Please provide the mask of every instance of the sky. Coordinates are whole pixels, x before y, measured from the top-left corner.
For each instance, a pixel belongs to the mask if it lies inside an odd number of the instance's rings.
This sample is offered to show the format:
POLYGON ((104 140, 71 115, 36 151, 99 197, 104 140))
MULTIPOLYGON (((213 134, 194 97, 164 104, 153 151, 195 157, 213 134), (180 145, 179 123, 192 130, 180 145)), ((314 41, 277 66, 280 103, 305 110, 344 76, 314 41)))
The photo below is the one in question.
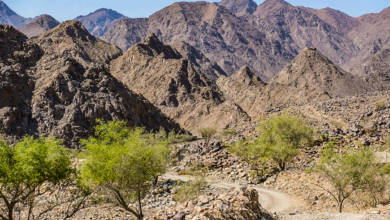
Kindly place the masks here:
MULTIPOLYGON (((50 14, 58 20, 61 21, 72 19, 80 15, 85 15, 100 8, 109 8, 117 11, 126 16, 134 18, 139 17, 146 17, 159 10, 179 0, 3 0, 8 6, 20 15, 26 17, 34 17, 43 14, 50 14)), ((304 6, 318 9, 328 7, 336 9, 355 17, 368 13, 376 13, 385 8, 390 7, 390 0, 287 0, 287 2, 297 6, 304 6)), ((258 3, 264 2, 262 0, 254 0, 258 3)), ((216 3, 219 0, 208 0, 216 3)))

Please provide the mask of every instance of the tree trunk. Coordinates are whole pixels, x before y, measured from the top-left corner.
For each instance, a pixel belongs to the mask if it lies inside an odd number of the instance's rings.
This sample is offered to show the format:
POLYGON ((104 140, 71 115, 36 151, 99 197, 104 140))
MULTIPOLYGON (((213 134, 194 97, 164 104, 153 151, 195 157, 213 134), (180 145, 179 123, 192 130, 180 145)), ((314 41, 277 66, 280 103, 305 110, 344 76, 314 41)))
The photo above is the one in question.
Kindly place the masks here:
POLYGON ((343 207, 343 201, 339 202, 339 213, 342 213, 343 207))
POLYGON ((14 216, 13 213, 14 209, 14 205, 10 205, 6 208, 8 208, 8 220, 14 220, 14 216))
POLYGON ((142 201, 141 196, 141 190, 138 190, 138 204, 139 214, 138 218, 139 220, 143 220, 144 215, 143 217, 142 207, 142 204, 141 199, 142 201))

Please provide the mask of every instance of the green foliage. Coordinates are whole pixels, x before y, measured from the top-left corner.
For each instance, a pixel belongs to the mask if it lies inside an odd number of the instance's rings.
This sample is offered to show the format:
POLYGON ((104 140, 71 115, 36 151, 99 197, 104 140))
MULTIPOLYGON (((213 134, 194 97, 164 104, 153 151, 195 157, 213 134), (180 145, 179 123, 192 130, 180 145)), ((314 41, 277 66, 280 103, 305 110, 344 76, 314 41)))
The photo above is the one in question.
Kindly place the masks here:
POLYGON ((173 131, 167 133, 165 129, 162 128, 161 127, 159 132, 155 134, 156 139, 167 140, 169 144, 181 143, 185 142, 189 142, 195 140, 195 136, 189 135, 191 134, 181 133, 177 133, 173 131))
POLYGON ((375 163, 373 152, 369 150, 365 150, 340 149, 336 151, 334 143, 330 142, 320 153, 320 159, 315 167, 314 171, 323 175, 332 184, 332 189, 327 189, 323 186, 318 185, 324 190, 329 193, 338 204, 339 212, 342 212, 344 203, 354 193, 359 191, 368 193, 373 203, 378 202, 378 195, 383 193, 384 189, 384 184, 382 176, 385 171, 381 165, 375 163))
POLYGON ((206 127, 198 129, 198 131, 202 138, 206 139, 207 140, 211 139, 217 132, 215 128, 211 127, 206 127))
POLYGON ((287 168, 288 163, 290 163, 299 152, 301 147, 308 145, 312 142, 313 131, 302 118, 290 115, 280 115, 264 121, 260 124, 259 129, 261 133, 260 138, 246 140, 237 142, 229 146, 228 151, 240 157, 250 163, 253 169, 257 171, 259 176, 265 177, 274 173, 276 170, 269 166, 272 164, 276 164, 279 170, 283 170, 287 168))
POLYGON ((183 202, 190 201, 196 199, 202 194, 204 189, 207 185, 205 180, 201 177, 198 177, 194 180, 192 180, 179 186, 176 192, 173 196, 174 200, 179 202, 183 202))
POLYGON ((375 107, 377 111, 380 111, 385 109, 386 107, 386 102, 382 100, 383 101, 377 101, 379 102, 375 103, 375 107))
POLYGON ((0 140, 0 187, 1 199, 6 209, 1 213, 8 213, 6 217, 0 215, 4 219, 12 220, 16 205, 28 202, 31 211, 28 215, 32 215, 35 200, 39 193, 39 189, 46 183, 52 184, 53 187, 63 181, 68 181, 71 177, 72 171, 70 157, 68 151, 61 145, 60 141, 54 138, 42 139, 41 138, 35 139, 32 137, 26 137, 21 141, 12 147, 2 140, 0 140))
POLYGON ((380 151, 381 150, 385 152, 390 152, 390 135, 389 137, 385 137, 384 140, 384 144, 380 147, 380 151))
POLYGON ((205 166, 202 163, 198 162, 193 162, 190 167, 182 170, 177 173, 180 175, 198 176, 205 176, 209 171, 209 167, 205 166))
POLYGON ((137 128, 131 129, 126 127, 126 123, 122 121, 116 121, 105 123, 100 121, 95 130, 95 136, 81 142, 86 148, 82 155, 85 160, 80 171, 81 180, 83 184, 92 187, 104 188, 114 194, 115 201, 119 206, 135 215, 140 219, 143 219, 141 200, 145 195, 151 184, 159 175, 165 172, 166 166, 169 156, 168 141, 162 137, 158 137, 154 134, 146 132, 144 128, 137 128), (137 201, 139 206, 137 211, 127 204, 137 201))
POLYGON ((238 132, 236 130, 232 129, 226 129, 223 131, 223 135, 227 137, 230 137, 238 134, 238 132))
POLYGON ((272 161, 277 164, 280 170, 285 170, 287 166, 299 153, 299 149, 312 143, 314 133, 312 127, 311 129, 304 119, 293 115, 279 115, 262 122, 259 126, 259 131, 262 133, 257 142, 258 147, 257 152, 264 152, 264 158, 272 161))

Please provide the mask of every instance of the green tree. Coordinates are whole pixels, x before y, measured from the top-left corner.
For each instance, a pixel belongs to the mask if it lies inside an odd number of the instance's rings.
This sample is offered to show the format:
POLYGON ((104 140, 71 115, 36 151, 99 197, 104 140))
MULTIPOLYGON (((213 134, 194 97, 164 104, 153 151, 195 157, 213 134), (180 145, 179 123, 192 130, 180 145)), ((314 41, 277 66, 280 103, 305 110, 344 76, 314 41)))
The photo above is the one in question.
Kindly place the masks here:
POLYGON ((142 205, 141 200, 143 199, 154 179, 165 172, 167 161, 169 157, 169 151, 166 140, 149 133, 142 128, 137 128, 131 129, 126 127, 126 123, 122 121, 115 121, 106 123, 100 122, 95 129, 95 136, 81 142, 86 148, 82 156, 85 160, 81 168, 80 172, 82 183, 88 186, 100 188, 99 192, 109 192, 112 196, 113 202, 120 207, 136 216, 139 219, 143 219, 142 205), (137 207, 131 207, 129 203, 138 203, 137 207))
POLYGON ((329 194, 337 203, 339 212, 342 212, 344 206, 344 202, 351 197, 354 193, 366 191, 370 194, 372 199, 377 203, 377 199, 375 196, 382 193, 384 189, 384 180, 380 178, 386 171, 382 165, 375 163, 375 159, 372 151, 368 150, 358 150, 346 148, 342 150, 335 150, 335 146, 333 142, 331 142, 320 152, 320 158, 314 170, 324 176, 332 185, 332 189, 329 189, 323 186, 319 185, 318 186, 329 194))
MULTIPOLYGON (((16 207, 25 207, 27 219, 40 218, 41 215, 53 209, 57 204, 51 204, 44 210, 34 216, 34 210, 37 197, 41 196, 62 184, 64 182, 70 180, 72 172, 70 157, 67 150, 61 146, 60 141, 54 138, 42 139, 41 138, 35 139, 32 137, 27 137, 12 147, 2 140, 0 140, 0 198, 2 205, 0 202, 0 219, 11 220, 15 219, 15 211, 16 207), (47 187, 46 183, 52 184, 47 187)), ((72 215, 78 210, 74 209, 72 215)), ((69 213, 66 217, 71 217, 69 213)))

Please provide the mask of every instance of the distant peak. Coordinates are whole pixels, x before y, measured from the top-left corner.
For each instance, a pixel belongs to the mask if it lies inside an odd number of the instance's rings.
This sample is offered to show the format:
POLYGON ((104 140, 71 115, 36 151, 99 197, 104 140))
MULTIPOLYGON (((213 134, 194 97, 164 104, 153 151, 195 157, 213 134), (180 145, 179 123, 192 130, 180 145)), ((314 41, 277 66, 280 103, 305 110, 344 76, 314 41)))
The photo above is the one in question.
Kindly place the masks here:
POLYGON ((240 82, 246 85, 265 85, 265 82, 261 80, 258 76, 254 74, 248 66, 245 66, 241 68, 232 76, 235 80, 240 82))
POLYGON ((267 0, 263 2, 262 5, 267 4, 286 5, 290 5, 289 3, 283 0, 267 0))
POLYGON ((162 54, 164 58, 169 59, 178 59, 182 58, 182 57, 179 52, 178 52, 174 49, 168 45, 164 45, 158 38, 154 33, 152 33, 141 42, 136 45, 136 47, 140 47, 150 55, 158 55, 162 54))
POLYGON ((57 26, 48 32, 45 33, 45 36, 53 36, 62 37, 67 36, 73 38, 81 38, 84 40, 95 40, 95 39, 87 30, 81 23, 80 21, 76 20, 70 20, 62 23, 57 26))

